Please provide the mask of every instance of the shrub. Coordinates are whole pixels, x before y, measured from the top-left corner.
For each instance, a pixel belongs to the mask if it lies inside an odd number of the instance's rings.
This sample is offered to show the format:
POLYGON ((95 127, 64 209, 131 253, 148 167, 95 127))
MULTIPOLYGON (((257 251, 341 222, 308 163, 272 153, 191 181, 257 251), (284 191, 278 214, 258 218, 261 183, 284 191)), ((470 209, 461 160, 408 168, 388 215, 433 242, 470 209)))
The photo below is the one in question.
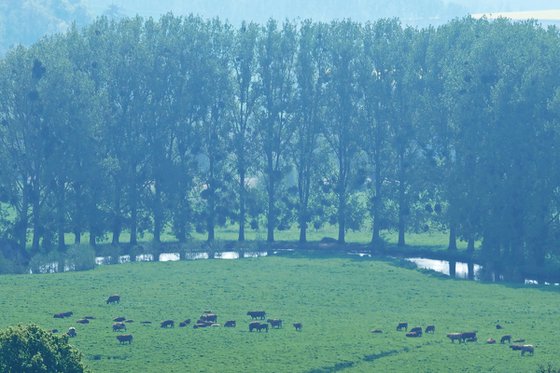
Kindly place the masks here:
POLYGON ((85 270, 89 270, 95 268, 95 249, 88 245, 73 245, 68 248, 66 255, 65 263, 70 269, 78 271, 85 270))
POLYGON ((41 253, 34 256, 30 261, 29 265, 32 273, 52 273, 61 272, 63 269, 59 263, 64 261, 61 260, 61 256, 57 251, 53 251, 45 254, 41 253))
POLYGON ((7 329, 0 331, 0 372, 83 372, 88 371, 86 367, 82 362, 82 354, 76 349, 68 344, 68 339, 64 336, 56 336, 42 329, 35 325, 18 325, 9 327, 7 329))

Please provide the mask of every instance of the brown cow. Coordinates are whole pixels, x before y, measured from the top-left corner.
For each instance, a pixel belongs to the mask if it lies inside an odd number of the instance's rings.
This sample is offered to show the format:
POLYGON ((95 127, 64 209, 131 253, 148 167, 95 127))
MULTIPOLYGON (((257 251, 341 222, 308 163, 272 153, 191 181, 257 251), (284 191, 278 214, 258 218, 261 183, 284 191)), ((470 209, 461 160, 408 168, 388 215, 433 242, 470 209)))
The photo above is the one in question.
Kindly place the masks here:
POLYGON ((115 295, 117 294, 109 296, 106 302, 108 304, 120 303, 120 295, 115 295))
POLYGON ((402 322, 398 324, 396 330, 398 331, 402 331, 404 329, 406 331, 407 331, 408 325, 408 323, 406 322, 402 322))
POLYGON ((272 328, 278 328, 276 329, 282 328, 283 321, 280 319, 268 319, 267 322, 270 323, 272 328))
POLYGON ((511 340, 512 336, 510 335, 505 335, 501 337, 500 343, 503 344, 507 341, 510 345, 511 344, 511 340))
POLYGON ((257 319, 264 320, 266 316, 266 312, 264 311, 248 311, 247 314, 249 316, 254 320, 257 319))
POLYGON ((433 325, 428 325, 425 330, 425 334, 430 333, 434 334, 435 332, 435 326, 433 325))
POLYGON ((132 335, 128 334, 122 334, 124 335, 119 335, 116 337, 118 341, 122 344, 123 344, 126 342, 128 342, 130 344, 131 344, 133 337, 132 335))
POLYGON ((302 323, 300 322, 296 323, 293 323, 293 325, 296 331, 301 331, 302 329, 302 323))
POLYGON ((121 322, 115 322, 117 323, 113 323, 112 326, 113 331, 127 330, 125 324, 121 322))
POLYGON ((166 328, 170 327, 173 328, 174 326, 174 321, 172 320, 166 320, 162 322, 161 322, 160 326, 162 327, 160 328, 166 328))
POLYGON ((234 320, 228 320, 224 325, 224 327, 236 327, 236 321, 234 320))

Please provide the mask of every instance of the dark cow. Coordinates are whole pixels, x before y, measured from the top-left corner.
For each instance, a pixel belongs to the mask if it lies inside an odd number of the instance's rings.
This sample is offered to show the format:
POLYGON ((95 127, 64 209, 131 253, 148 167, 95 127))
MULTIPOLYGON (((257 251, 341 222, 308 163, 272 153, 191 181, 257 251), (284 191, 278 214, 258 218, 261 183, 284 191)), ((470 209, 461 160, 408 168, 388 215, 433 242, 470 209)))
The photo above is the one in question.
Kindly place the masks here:
POLYGON ((407 338, 408 337, 421 337, 422 334, 417 332, 410 331, 405 334, 407 338))
POLYGON ((257 329, 259 332, 263 330, 266 330, 267 333, 269 329, 268 323, 260 323, 259 327, 257 329))
POLYGON ((503 328, 500 324, 496 324, 496 329, 503 329, 503 328))
POLYGON ((384 332, 380 329, 373 329, 369 331, 372 333, 377 334, 381 334, 384 332))
POLYGON ((398 324, 396 330, 398 331, 402 331, 404 329, 406 331, 407 331, 408 325, 408 323, 406 322, 402 322, 398 324))
POLYGON ((415 327, 411 329, 410 332, 415 333, 416 333, 418 337, 421 337, 422 335, 422 328, 420 327, 415 327))
POLYGON ((236 321, 234 320, 229 320, 225 322, 224 327, 236 327, 236 321))
POLYGON ((122 334, 124 335, 119 335, 116 337, 118 341, 122 344, 123 344, 126 342, 128 342, 130 345, 133 339, 133 336, 129 334, 122 334))
POLYGON ((460 344, 461 343, 462 333, 448 333, 447 336, 452 342, 453 344, 455 340, 458 340, 460 344))
POLYGON ((120 303, 120 295, 115 295, 117 294, 109 296, 106 302, 108 304, 120 303))
POLYGON ((282 328, 283 321, 280 319, 268 319, 267 322, 270 323, 271 327, 274 328, 278 328, 276 329, 282 328))
POLYGON ((248 314, 246 315, 250 316, 253 320, 257 319, 264 320, 266 316, 266 312, 264 311, 250 311, 246 313, 248 314))
POLYGON ((84 324, 88 324, 90 322, 89 319, 80 319, 76 321, 77 323, 84 324))
POLYGON ((433 325, 429 325, 425 328, 425 332, 426 334, 429 333, 434 334, 435 332, 435 326, 433 325))
POLYGON ((162 327, 160 328, 173 328, 174 326, 174 321, 172 320, 166 320, 162 322, 161 322, 160 326, 162 327))
POLYGON ((296 331, 301 331, 302 329, 302 323, 298 322, 299 323, 293 323, 293 325, 296 331))
POLYGON ((140 323, 144 325, 147 325, 153 323, 150 321, 141 321, 140 323))
POLYGON ((68 330, 67 335, 70 337, 76 337, 77 335, 76 329, 74 327, 70 327, 68 330))
POLYGON ((249 323, 249 332, 253 332, 251 331, 256 330, 260 331, 260 327, 261 323, 257 321, 252 321, 254 322, 249 323))
POLYGON ((191 319, 186 319, 185 321, 181 322, 180 321, 179 327, 185 327, 191 323, 191 319))
POLYGON ((515 351, 521 351, 521 355, 524 355, 525 352, 527 352, 531 354, 532 356, 534 353, 534 346, 532 345, 510 345, 510 348, 515 351))
POLYGON ((113 331, 116 332, 114 331, 126 330, 126 325, 124 323, 120 322, 115 322, 117 323, 113 323, 112 326, 113 331))
POLYGON ((476 342, 477 340, 476 332, 464 332, 462 333, 461 334, 461 341, 464 342, 476 342))
POLYGON ((83 319, 92 320, 96 318, 92 316, 86 316, 82 318, 85 318, 83 319))
POLYGON ((525 339, 516 339, 512 341, 515 343, 524 343, 525 341, 525 339))
POLYGON ((63 317, 70 317, 74 314, 73 313, 72 311, 70 311, 62 313, 63 317))
POLYGON ((205 313, 200 317, 200 321, 201 320, 209 322, 213 322, 213 323, 217 322, 217 315, 212 313, 205 313))
POLYGON ((124 317, 118 317, 112 320, 115 322, 123 322, 127 319, 124 317))
POLYGON ((59 330, 57 329, 53 329, 52 328, 51 333, 55 334, 59 332, 59 330))
POLYGON ((505 335, 501 337, 500 342, 502 344, 503 344, 507 341, 510 345, 511 344, 511 340, 512 336, 510 335, 505 335))
POLYGON ((488 338, 486 342, 488 344, 495 344, 496 342, 496 340, 492 338, 488 338))

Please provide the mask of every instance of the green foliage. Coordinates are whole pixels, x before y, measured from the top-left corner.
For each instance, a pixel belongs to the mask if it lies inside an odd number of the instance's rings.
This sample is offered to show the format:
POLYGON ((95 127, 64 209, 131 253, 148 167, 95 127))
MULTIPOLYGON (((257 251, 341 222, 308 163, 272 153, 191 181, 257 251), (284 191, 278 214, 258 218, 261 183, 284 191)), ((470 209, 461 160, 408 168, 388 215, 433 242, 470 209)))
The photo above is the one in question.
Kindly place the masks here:
POLYGON ((95 249, 88 245, 71 245, 67 250, 65 254, 65 265, 77 271, 94 269, 95 265, 95 249))
POLYGON ((17 372, 28 373, 51 372, 72 373, 85 372, 87 369, 82 361, 82 354, 75 348, 68 344, 68 338, 65 336, 56 336, 49 332, 42 329, 36 325, 20 325, 12 326, 0 331, 0 370, 3 372, 17 372))

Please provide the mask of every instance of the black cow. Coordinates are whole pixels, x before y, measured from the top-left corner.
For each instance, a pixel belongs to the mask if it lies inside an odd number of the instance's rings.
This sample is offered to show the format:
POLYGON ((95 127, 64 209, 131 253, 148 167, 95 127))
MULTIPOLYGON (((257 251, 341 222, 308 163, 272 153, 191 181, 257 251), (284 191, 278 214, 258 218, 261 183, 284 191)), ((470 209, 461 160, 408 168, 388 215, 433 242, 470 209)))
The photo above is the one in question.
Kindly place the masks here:
POLYGON ((250 311, 246 313, 248 314, 246 315, 250 316, 253 320, 257 319, 264 320, 266 316, 266 312, 264 311, 250 311))
POLYGON ((119 335, 116 337, 118 341, 122 344, 123 344, 126 342, 128 342, 130 344, 131 344, 133 337, 132 335, 128 334, 122 334, 124 335, 119 335))
POLYGON ((505 335, 501 337, 500 342, 502 344, 503 344, 507 341, 510 345, 511 344, 511 340, 512 336, 510 335, 505 335))
POLYGON ((435 332, 435 326, 433 325, 428 325, 425 330, 425 333, 430 333, 434 334, 435 332))
POLYGON ((412 333, 416 333, 418 337, 421 337, 422 335, 422 328, 420 327, 416 327, 412 328, 410 332, 412 333))
POLYGON ((160 326, 162 327, 160 328, 169 328, 167 327, 173 328, 174 326, 174 321, 172 320, 166 320, 162 322, 161 322, 160 326))
POLYGON ((76 337, 77 335, 76 329, 74 327, 70 327, 68 330, 67 335, 70 337, 76 337))
POLYGON ((82 324, 87 324, 89 323, 89 319, 80 319, 75 322, 82 324))
POLYGON ((229 320, 225 322, 224 327, 236 327, 236 321, 234 320, 229 320))
POLYGON ((464 332, 462 333, 461 334, 461 341, 464 342, 476 342, 477 340, 476 332, 464 332))
POLYGON ((108 304, 120 303, 120 295, 113 295, 109 296, 106 302, 108 304))
POLYGON ((402 322, 398 324, 396 330, 398 331, 402 331, 404 329, 406 331, 408 327, 408 323, 406 322, 402 322))
POLYGON ((271 327, 274 328, 278 328, 276 329, 282 328, 283 321, 280 319, 268 319, 267 322, 270 323, 271 327))
POLYGON ((209 322, 217 322, 217 315, 212 313, 205 313, 200 317, 200 321, 201 320, 209 322))
POLYGON ((266 330, 267 333, 269 329, 268 324, 269 323, 260 323, 259 328, 258 326, 258 331, 266 330))
POLYGON ((257 321, 252 321, 254 322, 249 323, 249 332, 252 332, 254 330, 260 331, 260 327, 261 323, 257 321))
POLYGON ((293 323, 293 325, 296 331, 301 331, 302 329, 302 323, 298 322, 299 323, 293 323))
POLYGON ((116 332, 114 331, 126 330, 126 325, 124 323, 120 322, 115 322, 117 323, 113 323, 112 326, 113 331, 116 332))
POLYGON ((112 320, 115 322, 124 322, 126 319, 126 317, 118 317, 112 320))

